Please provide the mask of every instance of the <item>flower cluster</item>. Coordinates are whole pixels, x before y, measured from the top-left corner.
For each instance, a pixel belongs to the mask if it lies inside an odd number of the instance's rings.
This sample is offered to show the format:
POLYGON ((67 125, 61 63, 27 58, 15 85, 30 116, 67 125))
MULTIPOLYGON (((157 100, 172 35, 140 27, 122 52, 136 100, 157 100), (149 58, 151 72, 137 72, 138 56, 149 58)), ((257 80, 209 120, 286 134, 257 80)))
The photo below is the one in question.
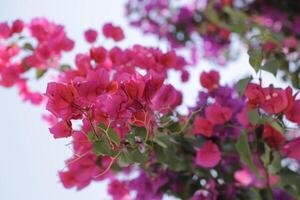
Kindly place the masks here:
POLYGON ((6 22, 0 23, 0 84, 5 87, 17 86, 22 99, 27 100, 34 104, 40 104, 43 99, 42 95, 38 92, 32 92, 28 86, 28 82, 31 78, 28 71, 35 71, 36 75, 36 78, 40 78, 49 68, 59 68, 59 61, 63 52, 66 52, 72 50, 74 43, 66 34, 63 26, 50 22, 44 18, 36 18, 27 23, 20 20, 16 20, 11 24, 6 22))
MULTIPOLYGON (((185 115, 179 113, 177 108, 182 102, 182 95, 173 85, 165 83, 170 69, 182 72, 182 81, 188 81, 187 61, 172 49, 166 52, 153 48, 136 45, 126 48, 115 47, 109 48, 96 43, 100 33, 92 28, 84 32, 84 38, 90 45, 89 51, 75 55, 75 67, 61 65, 60 59, 62 52, 71 50, 74 44, 65 34, 63 27, 38 17, 27 24, 17 19, 12 25, 5 23, 0 24, 0 39, 1 43, 0 62, 1 85, 6 87, 17 86, 23 98, 38 105, 42 100, 40 93, 32 93, 27 87, 27 79, 24 75, 30 70, 35 70, 39 78, 49 69, 58 69, 60 73, 55 81, 48 83, 45 95, 47 101, 46 108, 51 114, 43 117, 50 125, 49 132, 56 138, 72 138, 73 156, 66 161, 66 167, 58 174, 65 188, 83 189, 93 181, 109 180, 108 193, 116 200, 160 200, 167 194, 183 199, 200 200, 235 199, 264 199, 293 200, 300 195, 299 169, 292 168, 289 163, 294 164, 300 162, 300 138, 291 125, 297 128, 300 124, 300 101, 291 87, 277 88, 272 85, 266 87, 262 86, 262 76, 257 84, 252 77, 242 79, 234 86, 222 85, 220 81, 221 77, 217 71, 203 71, 199 77, 199 93, 196 105, 185 115), (24 42, 23 29, 28 29, 35 45, 24 42)), ((222 49, 229 41, 229 31, 214 23, 205 23, 204 33, 202 26, 202 17, 211 18, 198 12, 198 5, 174 11, 178 16, 169 9, 169 1, 157 0, 144 5, 139 1, 144 8, 138 11, 143 12, 146 22, 150 16, 150 32, 160 31, 161 36, 173 37, 172 30, 176 29, 176 39, 185 43, 189 42, 185 37, 194 32, 200 33, 202 37, 212 37, 212 43, 221 44, 222 49), (164 27, 170 19, 173 27, 164 27), (188 32, 180 32, 181 28, 188 32), (185 25, 192 27, 186 29, 185 25)), ((274 45, 268 42, 267 49, 249 49, 250 63, 256 71, 267 70, 273 72, 271 59, 276 53, 274 45)), ((102 34, 106 39, 121 42, 125 37, 124 31, 119 26, 109 23, 102 26, 102 34)), ((234 1, 222 0, 215 5, 209 4, 203 8, 223 11, 235 6, 234 1)))
POLYGON ((279 69, 285 72, 283 79, 292 81, 294 87, 300 88, 299 78, 299 67, 291 69, 288 63, 289 61, 298 67, 299 53, 299 48, 298 41, 300 36, 299 27, 300 18, 299 14, 300 8, 298 4, 291 0, 285 1, 276 0, 258 1, 221 0, 213 1, 200 1, 196 0, 187 2, 182 1, 176 2, 164 0, 157 0, 153 1, 143 0, 129 0, 126 7, 127 15, 132 26, 139 28, 146 34, 150 33, 156 35, 160 38, 167 40, 172 48, 182 48, 191 50, 192 59, 196 62, 199 56, 203 56, 212 60, 220 64, 224 64, 229 60, 235 58, 234 36, 238 36, 247 46, 262 49, 260 54, 264 54, 265 61, 262 69, 274 73, 279 69), (258 46, 255 38, 260 37, 260 43, 258 46))

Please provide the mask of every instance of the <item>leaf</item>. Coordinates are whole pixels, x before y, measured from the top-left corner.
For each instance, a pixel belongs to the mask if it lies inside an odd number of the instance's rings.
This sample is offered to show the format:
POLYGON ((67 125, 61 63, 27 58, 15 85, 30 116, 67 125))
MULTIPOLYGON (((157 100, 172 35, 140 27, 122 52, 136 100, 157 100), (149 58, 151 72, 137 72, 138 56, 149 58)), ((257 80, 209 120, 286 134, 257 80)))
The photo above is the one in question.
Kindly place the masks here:
POLYGON ((94 132, 88 132, 87 137, 90 141, 94 141, 95 140, 95 136, 94 132))
POLYGON ((257 71, 258 73, 260 66, 261 68, 261 64, 263 59, 263 52, 261 48, 253 48, 248 50, 249 60, 250 65, 252 66, 256 73, 257 71))
POLYGON ((107 130, 107 134, 109 138, 109 139, 117 145, 120 145, 120 138, 118 134, 113 130, 115 129, 110 128, 107 130))
POLYGON ((98 127, 102 129, 104 132, 107 128, 107 126, 102 122, 100 122, 98 125, 98 127))
POLYGON ((129 166, 129 165, 134 163, 128 151, 127 150, 126 148, 125 150, 121 152, 119 157, 118 158, 118 162, 120 166, 125 167, 129 166))
POLYGON ((236 149, 240 156, 241 160, 245 162, 249 167, 251 170, 257 174, 258 174, 256 167, 253 162, 252 155, 251 151, 250 150, 248 142, 247 133, 243 131, 242 131, 238 140, 235 145, 236 149))
POLYGON ((101 140, 97 140, 93 142, 93 152, 97 154, 98 155, 102 155, 115 156, 117 153, 111 149, 111 147, 108 142, 106 138, 102 138, 101 140))
POLYGON ((283 168, 280 172, 281 180, 284 185, 291 186, 293 185, 296 186, 298 195, 300 195, 300 177, 299 173, 297 173, 288 169, 289 168, 283 168))
POLYGON ((60 69, 59 67, 60 71, 62 71, 63 72, 68 70, 71 69, 71 66, 67 64, 64 64, 60 65, 60 69))
POLYGON ((146 138, 147 133, 147 129, 144 127, 138 127, 136 126, 132 128, 132 132, 134 136, 136 136, 142 139, 143 140, 147 139, 146 138))
POLYGON ((28 43, 25 43, 23 46, 24 51, 25 50, 29 50, 32 51, 34 50, 34 46, 33 48, 32 44, 28 43))
POLYGON ((241 79, 237 82, 236 87, 237 93, 238 91, 239 96, 243 96, 245 90, 248 84, 252 79, 252 77, 248 77, 241 79))
POLYGON ((257 109, 250 109, 248 113, 248 118, 251 124, 254 125, 258 124, 259 120, 260 122, 260 117, 258 112, 257 109))
POLYGON ((271 162, 269 166, 269 170, 270 172, 276 174, 274 173, 278 173, 281 169, 281 157, 279 153, 275 151, 274 150, 272 154, 272 158, 271 162))
POLYGON ((276 76, 278 68, 277 65, 278 67, 278 63, 274 56, 271 56, 268 60, 261 68, 262 70, 267 71, 271 73, 275 76, 276 76))
POLYGON ((36 69, 36 78, 38 79, 42 77, 47 71, 46 69, 36 69))
POLYGON ((166 135, 164 135, 160 134, 162 135, 158 135, 154 138, 154 142, 155 142, 159 145, 164 148, 168 148, 167 147, 170 142, 170 136, 166 135))

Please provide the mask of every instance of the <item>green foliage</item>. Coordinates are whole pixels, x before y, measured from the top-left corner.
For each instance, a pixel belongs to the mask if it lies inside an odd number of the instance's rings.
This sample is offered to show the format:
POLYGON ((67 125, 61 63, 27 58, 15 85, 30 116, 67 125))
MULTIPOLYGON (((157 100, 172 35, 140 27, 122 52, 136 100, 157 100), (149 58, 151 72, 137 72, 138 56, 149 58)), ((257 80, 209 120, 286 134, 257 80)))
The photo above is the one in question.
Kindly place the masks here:
POLYGON ((236 89, 239 95, 239 96, 243 96, 245 90, 248 84, 252 79, 252 77, 247 77, 242 79, 241 79, 237 82, 236 89))
POLYGON ((247 133, 243 131, 242 131, 239 138, 238 139, 235 145, 236 149, 240 156, 241 160, 245 162, 250 168, 251 170, 257 174, 258 174, 257 170, 253 162, 252 153, 251 153, 248 141, 247 133))
POLYGON ((262 49, 258 47, 259 48, 252 48, 248 50, 249 60, 249 62, 252 67, 255 71, 256 72, 258 72, 261 66, 263 59, 263 53, 262 49))

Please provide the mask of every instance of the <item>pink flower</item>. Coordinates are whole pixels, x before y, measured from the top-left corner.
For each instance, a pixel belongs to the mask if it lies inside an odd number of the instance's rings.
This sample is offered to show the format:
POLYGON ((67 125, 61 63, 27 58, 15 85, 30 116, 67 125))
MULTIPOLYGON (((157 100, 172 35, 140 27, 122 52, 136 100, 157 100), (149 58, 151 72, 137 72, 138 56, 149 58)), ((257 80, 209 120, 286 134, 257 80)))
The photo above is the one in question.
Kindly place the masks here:
POLYGON ((59 83, 51 82, 53 83, 48 83, 47 89, 46 92, 46 96, 48 97, 48 101, 46 107, 46 109, 56 116, 56 117, 61 118, 66 120, 78 117, 79 114, 80 116, 80 111, 77 109, 73 107, 74 99, 75 101, 76 92, 74 88, 70 85, 66 85, 59 83))
POLYGON ((49 129, 51 134, 55 137, 53 138, 58 138, 67 137, 71 136, 72 130, 71 126, 71 122, 63 121, 59 121, 61 122, 57 122, 54 126, 49 129))
POLYGON ((290 110, 288 110, 285 114, 287 119, 293 122, 300 124, 300 100, 296 100, 293 104, 290 110))
POLYGON ((195 134, 199 134, 202 135, 206 137, 211 137, 213 133, 213 127, 214 127, 212 123, 206 119, 202 117, 199 117, 195 118, 194 122, 193 131, 191 131, 195 134))
POLYGON ((113 180, 109 183, 108 188, 108 193, 112 196, 114 200, 128 200, 130 199, 130 195, 128 187, 125 182, 122 182, 118 180, 113 180))
POLYGON ((102 30, 105 37, 107 38, 111 38, 115 41, 117 42, 123 40, 125 38, 122 28, 118 26, 114 26, 113 24, 109 23, 108 23, 104 25, 102 30))
POLYGON ((153 108, 159 111, 161 111, 161 113, 168 113, 175 109, 174 108, 182 103, 182 94, 178 91, 171 85, 163 85, 157 92, 152 101, 153 105, 153 108))
POLYGON ((213 70, 209 72, 205 72, 201 73, 200 78, 200 82, 202 86, 210 91, 217 88, 219 85, 220 76, 218 72, 213 70))
POLYGON ((270 147, 272 148, 276 148, 280 147, 281 144, 285 141, 285 137, 278 131, 268 124, 265 124, 264 127, 263 135, 263 139, 265 139, 270 147))
POLYGON ((105 48, 100 46, 100 47, 95 48, 91 48, 90 51, 90 57, 97 63, 103 63, 105 60, 107 56, 107 52, 105 48))
POLYGON ((297 138, 291 141, 284 145, 281 149, 281 153, 285 156, 292 158, 298 161, 299 163, 300 161, 300 137, 297 138))
POLYGON ((249 83, 246 88, 244 93, 248 100, 247 103, 248 106, 252 108, 256 108, 256 107, 261 105, 265 100, 264 94, 260 85, 253 83, 249 83))
POLYGON ((272 114, 277 114, 284 111, 287 107, 289 102, 288 101, 287 95, 285 90, 281 89, 273 88, 269 87, 271 88, 263 88, 263 91, 265 99, 262 104, 262 109, 264 109, 267 113, 272 114))
POLYGON ((4 22, 5 23, 0 23, 0 39, 6 39, 10 37, 11 31, 10 27, 9 27, 8 23, 4 22))
POLYGON ((208 141, 204 143, 204 144, 201 148, 197 149, 196 162, 196 164, 202 167, 208 168, 212 168, 214 167, 220 162, 221 158, 221 153, 217 145, 210 141, 208 141))
POLYGON ((223 124, 231 119, 232 115, 232 110, 231 112, 230 108, 224 107, 217 103, 215 103, 205 108, 205 115, 208 120, 213 124, 215 125, 218 124, 223 124))
POLYGON ((97 36, 98 34, 96 30, 92 29, 87 29, 89 30, 85 31, 84 36, 87 42, 92 43, 93 43, 97 40, 97 36))
POLYGON ((18 33, 22 32, 22 31, 24 27, 25 26, 23 21, 19 20, 15 20, 12 25, 11 32, 14 33, 18 33))
POLYGON ((246 168, 245 169, 239 170, 238 170, 234 173, 234 177, 237 182, 238 182, 243 186, 250 186, 254 181, 255 177, 256 176, 252 174, 251 171, 246 168))

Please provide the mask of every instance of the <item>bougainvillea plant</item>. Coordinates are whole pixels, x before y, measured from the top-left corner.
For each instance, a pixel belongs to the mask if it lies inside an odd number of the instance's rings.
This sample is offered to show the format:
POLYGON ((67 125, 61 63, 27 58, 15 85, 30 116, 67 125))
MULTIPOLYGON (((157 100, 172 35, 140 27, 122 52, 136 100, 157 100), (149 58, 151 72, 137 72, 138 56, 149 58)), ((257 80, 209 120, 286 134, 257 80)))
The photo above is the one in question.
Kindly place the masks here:
MULTIPOLYGON (((265 62, 261 69, 276 74, 278 70, 285 72, 280 74, 283 80, 291 80, 294 87, 300 88, 299 77, 300 68, 299 65, 299 45, 298 41, 300 37, 300 3, 293 0, 195 0, 188 1, 152 0, 128 0, 126 8, 127 15, 131 25, 140 29, 147 34, 153 34, 162 39, 166 40, 172 48, 177 48, 188 49, 191 53, 193 60, 197 61, 201 55, 202 56, 223 65, 229 60, 236 58, 240 43, 237 46, 237 39, 247 46, 250 55, 256 55, 258 59, 264 56, 265 62)), ((258 65, 251 62, 252 66, 257 69, 258 65)))
MULTIPOLYGON (((266 31, 249 40, 249 61, 257 73, 257 76, 243 78, 235 84, 221 85, 221 75, 215 70, 204 70, 199 76, 199 93, 196 105, 189 108, 188 114, 181 114, 177 107, 182 104, 183 94, 171 84, 167 83, 169 69, 182 72, 182 81, 188 81, 187 67, 189 63, 185 58, 177 54, 173 48, 165 52, 155 48, 133 45, 126 48, 119 48, 117 44, 126 38, 122 28, 112 23, 105 24, 101 30, 90 29, 84 32, 84 36, 90 47, 87 52, 78 53, 74 60, 75 66, 62 64, 60 59, 63 52, 71 50, 74 45, 61 26, 42 18, 37 18, 27 24, 17 20, 10 24, 5 22, 0 24, 0 38, 1 46, 0 63, 1 85, 7 87, 16 86, 20 88, 21 96, 35 104, 41 103, 44 96, 49 114, 43 117, 50 123, 49 131, 55 139, 71 137, 74 155, 66 161, 66 167, 58 173, 62 184, 67 188, 83 189, 93 181, 109 180, 108 192, 114 200, 158 200, 167 195, 181 199, 202 200, 232 199, 285 200, 295 200, 300 198, 300 175, 299 171, 300 153, 300 140, 298 127, 300 123, 300 99, 296 90, 292 87, 280 88, 266 84, 260 72, 266 69, 266 65, 277 67, 277 61, 270 64, 270 55, 278 53, 277 48, 259 49, 266 39, 266 31), (37 78, 41 78, 48 71, 59 72, 56 78, 48 84, 43 96, 38 93, 33 93, 25 86, 31 74, 26 71, 35 71, 37 78), (99 36, 117 43, 114 47, 109 48, 96 42, 99 36)), ((156 3, 146 8, 145 14, 151 16, 150 11, 157 6, 163 6, 162 15, 164 10, 169 11, 169 1, 151 1, 156 3)), ((226 8, 227 12, 240 13, 231 1, 220 1, 226 8)), ((190 13, 182 11, 181 17, 189 19, 190 13)), ((231 31, 216 27, 220 33, 231 31)), ((219 36, 219 32, 215 34, 206 33, 212 37, 219 36)), ((210 8, 222 11, 222 6, 210 8)), ((272 32, 268 32, 267 38, 273 38, 272 32)), ((248 15, 255 16, 250 11, 244 10, 248 15)), ((223 22, 230 24, 225 17, 223 22)), ((136 2, 142 4, 144 0, 136 2)), ((278 33, 285 33, 280 29, 278 33)), ((220 56, 219 52, 213 56, 220 56)))

